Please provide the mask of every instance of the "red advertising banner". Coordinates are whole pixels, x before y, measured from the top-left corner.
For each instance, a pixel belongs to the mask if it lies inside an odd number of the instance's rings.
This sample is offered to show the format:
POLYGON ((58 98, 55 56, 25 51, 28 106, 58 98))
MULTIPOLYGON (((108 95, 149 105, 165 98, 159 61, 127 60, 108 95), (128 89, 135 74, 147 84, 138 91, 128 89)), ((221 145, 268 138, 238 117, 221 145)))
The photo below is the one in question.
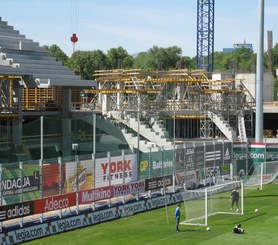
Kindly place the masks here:
POLYGON ((113 187, 111 186, 107 187, 104 187, 91 190, 87 190, 78 192, 78 202, 79 204, 83 204, 90 203, 106 199, 109 199, 114 197, 113 187))
POLYGON ((136 181, 138 182, 133 182, 125 184, 118 185, 114 186, 114 193, 115 197, 120 196, 131 194, 135 194, 140 192, 144 192, 145 190, 145 182, 143 181, 136 181))
POLYGON ((76 205, 76 193, 71 193, 67 194, 58 196, 55 196, 34 201, 34 214, 37 214, 51 211, 63 209, 76 205))

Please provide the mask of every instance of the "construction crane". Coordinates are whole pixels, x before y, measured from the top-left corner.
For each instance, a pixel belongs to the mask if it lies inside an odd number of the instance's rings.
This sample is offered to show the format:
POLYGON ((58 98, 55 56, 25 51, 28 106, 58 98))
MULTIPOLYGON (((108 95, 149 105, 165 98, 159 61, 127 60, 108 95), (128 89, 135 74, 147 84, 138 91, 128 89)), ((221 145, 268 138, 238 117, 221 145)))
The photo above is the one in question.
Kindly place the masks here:
POLYGON ((214 10, 215 0, 197 0, 197 65, 198 69, 202 69, 208 72, 212 72, 214 67, 214 10))

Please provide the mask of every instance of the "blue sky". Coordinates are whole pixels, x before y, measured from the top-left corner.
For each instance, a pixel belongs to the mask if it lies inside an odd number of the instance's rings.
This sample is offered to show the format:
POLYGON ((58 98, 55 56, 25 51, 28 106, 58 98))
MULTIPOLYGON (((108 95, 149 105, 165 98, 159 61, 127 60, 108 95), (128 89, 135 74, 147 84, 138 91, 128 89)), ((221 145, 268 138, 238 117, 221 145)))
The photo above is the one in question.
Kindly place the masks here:
MULTIPOLYGON (((76 32, 79 40, 76 46, 76 50, 94 50, 99 49, 106 53, 109 49, 121 46, 126 49, 129 54, 135 54, 142 51, 146 51, 155 45, 162 47, 179 46, 183 51, 183 55, 192 57, 196 55, 197 17, 197 0, 71 0, 2 0, 0 6, 2 20, 6 21, 22 34, 42 45, 49 45, 56 44, 68 55, 72 55, 72 44, 70 40, 72 33, 76 32)), ((215 0, 215 51, 222 51, 223 48, 232 47, 234 43, 243 43, 244 39, 248 43, 252 43, 256 53, 258 34, 258 6, 259 0, 215 0)), ((272 29, 274 45, 277 41, 278 37, 278 27, 277 23, 278 15, 278 0, 265 0, 265 47, 267 47, 267 31, 272 29)))

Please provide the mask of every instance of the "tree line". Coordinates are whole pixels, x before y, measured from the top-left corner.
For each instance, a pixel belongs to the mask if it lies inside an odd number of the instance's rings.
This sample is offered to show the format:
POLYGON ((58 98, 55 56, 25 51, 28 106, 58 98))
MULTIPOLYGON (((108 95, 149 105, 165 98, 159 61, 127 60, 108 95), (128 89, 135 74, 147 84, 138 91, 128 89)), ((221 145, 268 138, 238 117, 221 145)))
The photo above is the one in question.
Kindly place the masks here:
MULTIPOLYGON (((56 61, 61 61, 64 65, 68 67, 76 73, 80 75, 82 79, 91 80, 96 70, 113 69, 133 69, 131 68, 141 69, 145 71, 152 70, 188 69, 197 69, 196 61, 196 57, 183 56, 181 48, 176 46, 168 47, 167 48, 155 46, 146 51, 131 55, 123 47, 111 48, 105 54, 102 50, 82 51, 77 51, 73 53, 71 57, 68 57, 56 44, 44 47, 49 50, 52 56, 56 57, 56 61)), ((256 54, 251 50, 243 47, 227 53, 221 52, 214 52, 214 72, 245 73, 256 73, 256 54)), ((274 98, 278 99, 278 79, 276 76, 276 69, 278 69, 278 44, 274 45, 272 57, 272 71, 275 77, 274 84, 274 98)), ((264 66, 265 70, 268 70, 268 53, 265 52, 264 66)))

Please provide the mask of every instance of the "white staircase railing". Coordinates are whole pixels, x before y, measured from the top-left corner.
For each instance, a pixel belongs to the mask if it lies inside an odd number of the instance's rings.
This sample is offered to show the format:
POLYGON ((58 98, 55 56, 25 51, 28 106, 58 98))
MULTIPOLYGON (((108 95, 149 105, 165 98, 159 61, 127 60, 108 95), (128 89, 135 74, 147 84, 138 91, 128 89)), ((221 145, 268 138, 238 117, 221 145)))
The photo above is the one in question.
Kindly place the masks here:
POLYGON ((168 133, 164 127, 157 118, 152 118, 149 123, 143 120, 138 122, 137 116, 133 116, 129 114, 124 115, 124 119, 119 118, 119 113, 115 112, 110 112, 111 117, 112 116, 116 119, 120 120, 120 122, 124 124, 134 131, 135 135, 134 136, 131 132, 130 134, 123 130, 122 131, 128 143, 131 144, 136 145, 133 147, 137 148, 138 142, 137 136, 136 134, 139 130, 139 134, 145 138, 147 140, 144 140, 142 144, 148 148, 148 147, 155 146, 160 147, 169 148, 173 146, 173 143, 169 140, 168 135, 168 133))
POLYGON ((239 137, 239 141, 243 142, 247 142, 247 138, 245 124, 244 117, 241 111, 238 115, 238 125, 239 137))
POLYGON ((229 140, 233 142, 237 140, 237 136, 236 133, 230 125, 222 116, 217 114, 210 111, 207 112, 208 117, 212 120, 219 129, 227 138, 229 140))

